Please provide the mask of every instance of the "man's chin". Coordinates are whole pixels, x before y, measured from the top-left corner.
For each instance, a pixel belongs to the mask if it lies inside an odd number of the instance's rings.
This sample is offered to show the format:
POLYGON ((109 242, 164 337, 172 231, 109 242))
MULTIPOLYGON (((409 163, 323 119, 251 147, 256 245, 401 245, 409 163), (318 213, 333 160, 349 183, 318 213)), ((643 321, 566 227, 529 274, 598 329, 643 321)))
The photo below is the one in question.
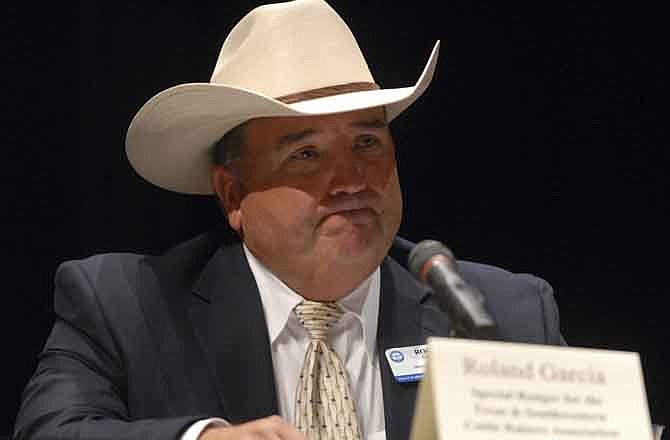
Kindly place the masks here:
POLYGON ((379 232, 363 231, 356 229, 325 237, 324 241, 325 251, 340 258, 345 258, 353 262, 359 262, 369 261, 372 259, 379 259, 383 258, 381 249, 383 248, 382 242, 382 237, 379 232))

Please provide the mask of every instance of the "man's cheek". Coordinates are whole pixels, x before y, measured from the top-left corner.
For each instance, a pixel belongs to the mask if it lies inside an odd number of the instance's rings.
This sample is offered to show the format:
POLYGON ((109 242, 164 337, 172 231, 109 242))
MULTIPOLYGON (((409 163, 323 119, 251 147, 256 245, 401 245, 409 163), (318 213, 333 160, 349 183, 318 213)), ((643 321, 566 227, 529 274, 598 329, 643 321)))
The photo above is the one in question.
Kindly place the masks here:
POLYGON ((372 173, 371 185, 378 190, 384 193, 389 192, 393 187, 398 185, 398 176, 395 161, 391 160, 388 160, 376 165, 372 173))

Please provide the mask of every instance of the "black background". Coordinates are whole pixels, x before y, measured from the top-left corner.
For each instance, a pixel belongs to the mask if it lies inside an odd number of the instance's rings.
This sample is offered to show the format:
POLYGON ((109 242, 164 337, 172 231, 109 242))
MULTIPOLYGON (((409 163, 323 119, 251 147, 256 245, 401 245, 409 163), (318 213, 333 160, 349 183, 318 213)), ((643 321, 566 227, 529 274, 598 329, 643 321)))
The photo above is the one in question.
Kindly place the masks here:
MULTIPOLYGON (((585 0, 503 2, 491 0, 410 2, 331 0, 359 40, 377 82, 388 88, 414 84, 437 38, 443 41, 436 77, 425 95, 393 123, 406 209, 401 235, 415 241, 431 237, 446 242, 459 257, 540 275, 554 286, 562 317, 562 330, 570 345, 636 351, 641 354, 651 414, 656 423, 670 423, 670 378, 667 270, 668 266, 668 137, 666 103, 668 67, 668 36, 658 4, 585 0)), ((260 2, 201 2, 196 5, 172 1, 115 2, 89 1, 67 9, 8 9, 4 29, 9 31, 3 58, 7 61, 3 118, 6 122, 2 252, 5 306, 1 329, 3 351, 1 432, 10 433, 22 390, 33 369, 52 322, 52 277, 59 262, 100 252, 131 251, 157 253, 222 221, 212 198, 176 195, 148 185, 130 169, 124 154, 124 133, 135 112, 151 95, 178 83, 208 81, 222 41, 237 20, 260 2)))

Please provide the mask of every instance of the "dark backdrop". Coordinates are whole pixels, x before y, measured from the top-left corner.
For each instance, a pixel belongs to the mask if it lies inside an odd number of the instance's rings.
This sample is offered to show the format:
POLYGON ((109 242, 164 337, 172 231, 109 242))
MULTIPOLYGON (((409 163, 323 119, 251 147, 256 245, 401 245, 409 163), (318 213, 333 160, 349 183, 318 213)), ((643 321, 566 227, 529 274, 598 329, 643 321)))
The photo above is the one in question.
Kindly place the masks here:
MULTIPOLYGON (((380 85, 387 87, 407 86, 416 80, 436 39, 444 41, 437 72, 429 91, 392 125, 400 151, 400 169, 405 201, 405 218, 400 234, 410 239, 436 238, 448 244, 458 256, 542 276, 553 284, 562 315, 562 331, 571 345, 636 351, 641 353, 652 416, 659 423, 670 423, 670 385, 668 354, 667 215, 667 118, 662 93, 667 93, 668 55, 660 8, 653 4, 583 0, 501 2, 492 0, 419 1, 409 2, 333 0, 332 4, 350 24, 380 85)), ((5 26, 11 33, 4 56, 11 81, 6 82, 5 198, 3 246, 5 310, 0 330, 4 349, 0 433, 10 431, 22 390, 33 369, 52 322, 52 278, 59 261, 107 251, 158 252, 221 221, 215 203, 209 198, 177 195, 149 186, 131 170, 124 156, 124 133, 135 111, 152 95, 179 82, 207 82, 220 46, 233 24, 258 2, 203 2, 195 6, 173 1, 107 2, 90 0, 68 9, 8 11, 5 26)))

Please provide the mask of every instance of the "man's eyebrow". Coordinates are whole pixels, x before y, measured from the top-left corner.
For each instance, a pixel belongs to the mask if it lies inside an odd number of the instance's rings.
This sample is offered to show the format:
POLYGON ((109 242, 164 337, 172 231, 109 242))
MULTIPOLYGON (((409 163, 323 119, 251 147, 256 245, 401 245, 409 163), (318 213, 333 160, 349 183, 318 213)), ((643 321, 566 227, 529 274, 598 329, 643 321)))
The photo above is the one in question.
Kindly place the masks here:
POLYGON ((294 143, 299 142, 305 138, 318 132, 312 128, 308 128, 298 132, 289 133, 281 136, 278 140, 276 144, 277 148, 280 149, 286 146, 294 143))
POLYGON ((388 126, 388 123, 384 119, 378 118, 369 119, 356 121, 350 125, 357 128, 369 128, 373 129, 384 128, 388 126))

